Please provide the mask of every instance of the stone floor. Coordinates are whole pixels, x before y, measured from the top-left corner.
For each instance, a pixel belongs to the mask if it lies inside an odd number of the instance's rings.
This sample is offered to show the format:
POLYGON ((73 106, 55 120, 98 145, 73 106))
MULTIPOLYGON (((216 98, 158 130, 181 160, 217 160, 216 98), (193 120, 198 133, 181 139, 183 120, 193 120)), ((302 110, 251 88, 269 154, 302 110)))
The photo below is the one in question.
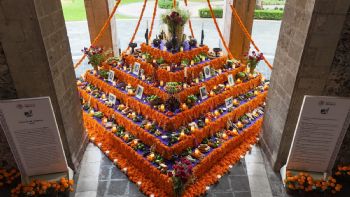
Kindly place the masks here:
MULTIPOLYGON (((71 196, 82 197, 141 197, 146 195, 141 193, 136 185, 128 180, 127 176, 123 173, 96 147, 92 144, 89 144, 84 156, 81 166, 80 172, 78 172, 76 176, 77 181, 76 192, 71 196)), ((206 196, 211 197, 266 197, 281 196, 281 191, 272 191, 268 178, 268 169, 265 169, 265 166, 263 157, 259 147, 254 147, 251 152, 247 154, 245 158, 240 160, 230 171, 230 172, 221 178, 218 184, 212 185, 206 196)), ((277 185, 281 185, 280 181, 277 185)))

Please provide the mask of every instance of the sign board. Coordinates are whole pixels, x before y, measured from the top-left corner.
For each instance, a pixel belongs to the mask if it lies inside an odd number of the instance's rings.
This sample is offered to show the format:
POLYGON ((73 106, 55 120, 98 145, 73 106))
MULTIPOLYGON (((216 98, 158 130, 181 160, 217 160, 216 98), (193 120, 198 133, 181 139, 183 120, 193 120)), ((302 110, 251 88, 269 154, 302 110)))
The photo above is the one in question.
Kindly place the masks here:
POLYGON ((350 99, 337 97, 315 96, 305 96, 302 105, 292 143, 287 162, 287 169, 308 171, 315 172, 327 172, 333 165, 334 159, 331 158, 338 153, 337 145, 339 146, 338 141, 343 139, 342 131, 350 109, 350 99))
POLYGON ((55 173, 63 172, 67 172, 68 168, 61 140, 51 102, 50 97, 40 97, 36 98, 3 100, 0 101, 0 122, 18 166, 23 176, 31 176, 55 173))

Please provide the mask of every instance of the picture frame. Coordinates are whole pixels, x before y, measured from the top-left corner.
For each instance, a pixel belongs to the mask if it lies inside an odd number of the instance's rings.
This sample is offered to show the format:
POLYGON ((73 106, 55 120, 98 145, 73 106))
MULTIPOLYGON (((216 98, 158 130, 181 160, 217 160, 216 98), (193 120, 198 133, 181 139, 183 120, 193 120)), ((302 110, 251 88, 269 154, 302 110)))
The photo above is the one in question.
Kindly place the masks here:
POLYGON ((109 93, 108 97, 108 101, 114 105, 115 105, 117 99, 115 95, 111 93, 109 93))
POLYGON ((132 73, 138 76, 140 72, 140 65, 141 67, 140 63, 136 62, 135 61, 132 71, 132 73))
POLYGON ((202 100, 208 98, 208 93, 205 86, 201 86, 203 87, 200 87, 199 92, 200 90, 200 95, 202 100))
POLYGON ((114 80, 114 73, 115 75, 114 71, 111 71, 111 69, 108 73, 108 80, 109 82, 113 82, 114 80))
POLYGON ((232 74, 229 74, 228 77, 228 82, 229 86, 234 86, 235 84, 234 79, 232 74))
POLYGON ((139 99, 142 99, 143 91, 144 91, 144 87, 140 85, 138 85, 135 93, 135 97, 139 99))
POLYGON ((225 105, 228 110, 230 108, 233 107, 233 97, 228 97, 230 98, 225 99, 225 105))
POLYGON ((206 65, 203 69, 205 78, 207 79, 211 77, 211 69, 209 64, 207 67, 206 65))

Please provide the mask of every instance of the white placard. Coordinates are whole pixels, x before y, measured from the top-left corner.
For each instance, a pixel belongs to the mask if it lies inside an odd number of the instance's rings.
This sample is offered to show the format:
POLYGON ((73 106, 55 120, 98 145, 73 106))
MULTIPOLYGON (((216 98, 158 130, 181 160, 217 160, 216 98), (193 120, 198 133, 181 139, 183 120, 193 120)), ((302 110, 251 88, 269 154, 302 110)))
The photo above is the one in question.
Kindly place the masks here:
POLYGON ((233 75, 231 74, 229 74, 228 77, 228 82, 229 86, 234 86, 235 82, 234 81, 233 75))
POLYGON ((211 77, 211 72, 210 65, 206 66, 204 68, 204 75, 206 79, 211 77))
POLYGON ((138 85, 136 91, 135 95, 136 93, 135 97, 139 99, 143 99, 142 98, 144 87, 140 85, 138 85))
POLYGON ((350 107, 350 99, 336 97, 314 96, 305 96, 302 105, 292 143, 287 162, 287 169, 320 172, 327 172, 333 166, 334 160, 332 156, 337 155, 337 151, 339 151, 338 143, 343 137, 342 132, 350 107))
POLYGON ((114 82, 114 73, 115 75, 114 71, 109 70, 111 71, 108 72, 108 81, 110 82, 114 82))
POLYGON ((138 76, 140 71, 140 63, 136 62, 135 61, 133 68, 132 73, 138 76))
POLYGON ((225 99, 225 104, 227 109, 231 108, 232 106, 233 108, 233 97, 228 97, 230 98, 225 99))
POLYGON ((31 176, 55 173, 63 172, 67 172, 67 164, 61 140, 51 102, 49 97, 40 97, 36 98, 5 100, 0 101, 0 122, 22 175, 25 176, 31 176))
POLYGON ((109 93, 108 98, 109 102, 113 104, 114 106, 116 102, 116 98, 117 99, 115 95, 111 93, 109 93))
POLYGON ((201 86, 203 87, 200 87, 199 91, 200 89, 200 95, 202 100, 208 98, 208 93, 205 86, 201 86))

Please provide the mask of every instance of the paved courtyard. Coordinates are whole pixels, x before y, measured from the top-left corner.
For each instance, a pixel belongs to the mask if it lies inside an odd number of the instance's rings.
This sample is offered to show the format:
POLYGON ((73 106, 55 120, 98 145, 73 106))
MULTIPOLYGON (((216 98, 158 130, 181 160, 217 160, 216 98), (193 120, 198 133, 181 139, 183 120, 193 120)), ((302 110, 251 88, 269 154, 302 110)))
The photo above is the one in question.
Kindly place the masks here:
MULTIPOLYGON (((255 20, 254 23, 252 37, 270 62, 273 63, 281 22, 277 21, 255 20)), ((67 22, 66 24, 73 58, 73 62, 76 62, 82 55, 81 49, 85 46, 90 46, 90 41, 87 23, 86 21, 80 21, 78 22, 67 22)), ((210 47, 218 47, 219 43, 219 38, 214 25, 211 19, 194 19, 192 20, 195 37, 200 38, 201 28, 203 24, 205 36, 204 42, 210 47)), ((131 37, 137 22, 137 20, 131 19, 126 19, 124 20, 117 20, 117 31, 119 39, 118 42, 123 50, 125 49, 131 37)), ((136 36, 135 41, 139 44, 144 41, 144 36, 147 19, 142 21, 139 30, 136 36)), ((264 74, 268 79, 270 76, 271 70, 262 62, 257 69, 264 74)), ((83 65, 76 70, 76 75, 80 76, 85 70, 90 68, 90 65, 88 65, 86 60, 83 65)), ((154 26, 154 33, 158 33, 162 28, 162 26, 157 19, 154 26)), ((223 20, 217 20, 222 28, 223 20)), ((185 33, 189 35, 189 29, 185 27, 185 33)))

